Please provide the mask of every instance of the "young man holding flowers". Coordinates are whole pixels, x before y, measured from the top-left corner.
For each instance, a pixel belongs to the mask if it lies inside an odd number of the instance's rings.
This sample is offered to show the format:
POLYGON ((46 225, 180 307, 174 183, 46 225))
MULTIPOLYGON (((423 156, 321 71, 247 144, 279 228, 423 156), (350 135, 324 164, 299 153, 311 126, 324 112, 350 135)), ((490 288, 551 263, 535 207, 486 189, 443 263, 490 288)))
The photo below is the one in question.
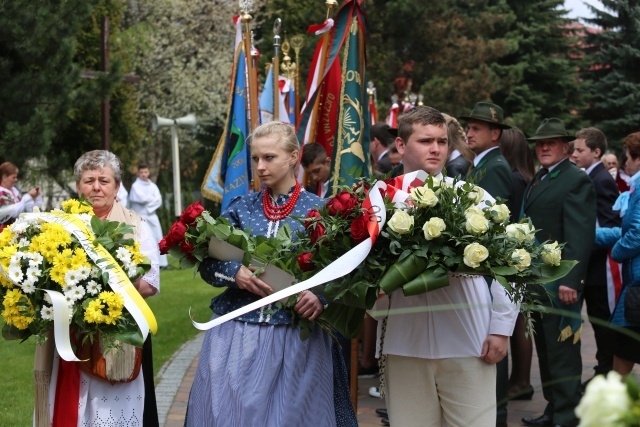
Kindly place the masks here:
MULTIPOLYGON (((387 402, 391 423, 403 426, 441 426, 444 420, 451 426, 494 426, 496 419, 496 363, 506 356, 508 337, 512 333, 518 309, 511 302, 505 290, 496 280, 488 285, 483 276, 450 274, 449 286, 419 295, 407 297, 398 289, 389 295, 390 314, 386 321, 381 353, 387 358, 386 383, 387 402)), ((439 179, 448 154, 447 124, 441 113, 430 107, 420 106, 399 117, 398 137, 394 143, 403 159, 404 173, 423 170, 439 179)), ((464 256, 471 263, 475 260, 484 260, 489 254, 482 254, 482 248, 471 249, 464 256)), ((389 227, 412 227, 410 220, 399 217, 388 222, 389 227)), ((476 195, 479 203, 493 202, 493 198, 478 188, 476 195)), ((435 222, 427 226, 428 233, 438 235, 439 224, 435 222)), ((483 227, 482 221, 469 221, 468 226, 477 231, 483 227)), ((430 194, 425 194, 418 203, 429 203, 430 194)), ((445 182, 452 183, 452 179, 446 177, 445 182)))

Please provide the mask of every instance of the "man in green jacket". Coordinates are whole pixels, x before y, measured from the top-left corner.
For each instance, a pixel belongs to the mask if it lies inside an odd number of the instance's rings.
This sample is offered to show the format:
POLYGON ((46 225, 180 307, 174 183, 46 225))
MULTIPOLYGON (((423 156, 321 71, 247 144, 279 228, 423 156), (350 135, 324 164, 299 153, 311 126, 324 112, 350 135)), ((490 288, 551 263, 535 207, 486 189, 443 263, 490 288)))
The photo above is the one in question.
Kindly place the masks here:
POLYGON ((538 357, 544 396, 547 403, 544 414, 536 418, 523 418, 523 424, 531 426, 576 426, 578 422, 574 413, 575 408, 580 401, 582 364, 580 346, 582 292, 589 259, 594 242, 596 215, 596 198, 594 186, 589 176, 573 164, 568 158, 569 142, 575 138, 567 134, 563 122, 555 117, 543 121, 530 141, 536 142, 536 156, 542 166, 525 191, 523 213, 530 217, 536 230, 536 238, 541 243, 547 240, 564 243, 562 258, 579 262, 568 275, 556 282, 543 285, 548 295, 542 298, 544 304, 551 310, 543 315, 534 314, 534 335, 538 357))
MULTIPOLYGON (((500 138, 503 129, 510 129, 508 125, 504 124, 504 117, 502 108, 495 104, 487 102, 478 102, 468 116, 461 116, 460 119, 467 121, 467 137, 469 146, 476 155, 474 159, 472 168, 467 178, 487 191, 491 196, 505 200, 510 210, 516 209, 512 204, 514 190, 512 169, 500 151, 500 138)), ((497 363, 497 372, 496 395, 498 407, 497 407, 496 427, 507 426, 508 371, 508 357, 501 361, 497 363)))
MULTIPOLYGON (((513 182, 511 168, 501 152, 500 145, 500 138, 503 129, 510 129, 510 126, 504 123, 504 116, 502 108, 495 104, 487 102, 478 102, 469 115, 459 117, 467 122, 467 136, 469 147, 476 154, 472 168, 467 178, 483 188, 495 198, 511 200, 513 196, 513 182)), ((511 205, 507 203, 511 210, 511 205)))

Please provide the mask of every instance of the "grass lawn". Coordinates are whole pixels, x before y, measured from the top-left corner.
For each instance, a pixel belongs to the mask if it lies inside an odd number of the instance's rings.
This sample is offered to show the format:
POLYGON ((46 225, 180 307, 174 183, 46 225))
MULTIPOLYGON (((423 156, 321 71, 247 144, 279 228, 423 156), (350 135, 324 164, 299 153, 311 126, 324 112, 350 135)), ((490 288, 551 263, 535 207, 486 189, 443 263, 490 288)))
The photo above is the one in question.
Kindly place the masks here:
MULTIPOLYGON (((161 293, 147 300, 158 321, 158 333, 153 338, 154 370, 156 374, 162 366, 182 344, 194 337, 199 331, 194 328, 189 319, 188 311, 190 307, 195 320, 202 322, 210 319, 209 300, 222 290, 208 285, 197 276, 193 278, 193 270, 162 270, 161 275, 161 293)), ((33 338, 25 342, 0 340, 0 360, 3 367, 0 371, 0 424, 3 427, 24 427, 32 424, 33 401, 33 360, 35 344, 33 338)))

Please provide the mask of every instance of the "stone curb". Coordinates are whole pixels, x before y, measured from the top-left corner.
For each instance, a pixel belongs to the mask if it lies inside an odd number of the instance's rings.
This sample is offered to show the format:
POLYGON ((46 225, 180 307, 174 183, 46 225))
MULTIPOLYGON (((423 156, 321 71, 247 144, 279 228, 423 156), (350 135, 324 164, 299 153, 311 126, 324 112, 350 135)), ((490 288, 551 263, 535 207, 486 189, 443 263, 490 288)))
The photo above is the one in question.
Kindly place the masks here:
POLYGON ((186 372, 193 362, 195 357, 199 354, 205 334, 201 333, 194 338, 181 346, 171 358, 163 365, 158 374, 157 378, 159 379, 155 387, 159 422, 161 427, 165 425, 167 417, 175 396, 182 382, 186 372))

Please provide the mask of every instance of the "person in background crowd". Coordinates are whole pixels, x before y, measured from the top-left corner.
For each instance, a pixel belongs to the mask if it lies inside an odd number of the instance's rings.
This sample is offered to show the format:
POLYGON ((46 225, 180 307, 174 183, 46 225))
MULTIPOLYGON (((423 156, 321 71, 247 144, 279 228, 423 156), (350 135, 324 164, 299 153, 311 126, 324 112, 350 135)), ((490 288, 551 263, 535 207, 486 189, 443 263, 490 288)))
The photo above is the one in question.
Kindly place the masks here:
POLYGON ((396 167, 401 163, 402 159, 402 158, 394 144, 390 149, 389 152, 389 156, 390 162, 392 169, 396 167))
POLYGON ((465 179, 467 173, 473 162, 475 154, 468 146, 466 134, 459 122, 453 117, 443 113, 447 123, 449 143, 450 147, 449 152, 449 157, 445 166, 447 176, 465 179))
POLYGON ((128 207, 129 207, 129 199, 128 194, 129 194, 125 187, 123 183, 121 183, 117 194, 117 198, 123 206, 128 207))
MULTIPOLYGON (((151 334, 143 345, 140 375, 130 382, 111 383, 91 376, 78 369, 78 364, 74 362, 67 362, 55 356, 50 388, 51 416, 55 426, 97 426, 109 425, 111 419, 114 425, 119 424, 135 427, 155 427, 159 426, 154 385, 151 334), (71 403, 78 411, 69 414, 69 406, 64 404, 73 394, 70 390, 79 390, 77 396, 80 401, 71 403)), ((139 215, 123 206, 117 201, 116 197, 122 174, 120 161, 113 153, 102 150, 95 150, 83 154, 74 164, 74 174, 78 193, 92 203, 95 215, 102 219, 121 222, 131 225, 134 231, 133 239, 140 244, 140 251, 151 260, 151 269, 141 278, 133 284, 142 297, 147 298, 159 292, 160 286, 159 263, 159 249, 147 224, 139 215)))
MULTIPOLYGON (((503 155, 511 167, 514 185, 513 206, 510 219, 512 223, 518 222, 525 190, 528 184, 532 180, 535 173, 533 155, 530 149, 525 135, 517 128, 503 130, 500 140, 501 147, 503 155)), ((533 342, 531 337, 526 335, 526 327, 527 321, 521 313, 517 319, 515 328, 510 342, 512 365, 511 374, 508 381, 508 393, 510 400, 531 400, 533 393, 533 389, 530 383, 530 377, 533 349, 533 342)))
POLYGON ((618 160, 617 156, 613 153, 605 153, 602 157, 602 162, 604 166, 612 175, 615 178, 617 172, 618 166, 618 160))
MULTIPOLYGON (((616 293, 613 289, 609 290, 607 277, 611 275, 611 271, 608 272, 608 254, 606 249, 594 247, 589 260, 584 289, 584 298, 587 308, 587 313, 594 331, 597 350, 596 355, 597 364, 594 368, 594 375, 609 373, 613 366, 613 354, 614 334, 610 327, 604 324, 609 320, 613 306, 610 307, 609 301, 614 301, 615 297, 609 299, 609 292, 616 293)), ((621 223, 621 219, 617 211, 612 208, 619 194, 615 180, 607 170, 602 159, 607 147, 607 138, 598 128, 591 127, 579 130, 575 135, 573 159, 576 166, 584 169, 593 183, 595 188, 597 204, 597 218, 595 226, 604 228, 619 227, 621 223)))
MULTIPOLYGON (((514 189, 512 169, 502 154, 500 146, 500 137, 503 130, 511 128, 504 123, 504 114, 502 108, 495 104, 487 102, 478 102, 468 116, 461 116, 460 119, 467 121, 467 139, 470 149, 477 155, 473 160, 473 166, 468 175, 468 179, 481 187, 493 197, 504 200, 509 209, 513 212, 513 193, 514 189)), ((504 358, 496 364, 497 376, 496 390, 498 403, 496 425, 501 426, 506 425, 507 419, 508 377, 508 358, 504 358)))
MULTIPOLYGON (((132 184, 129 196, 129 202, 132 209, 145 219, 152 231, 157 244, 162 240, 163 234, 159 218, 156 213, 157 209, 162 206, 162 197, 159 189, 156 184, 149 179, 150 171, 147 164, 140 164, 138 167, 138 176, 135 182, 132 184)), ((160 255, 160 268, 166 268, 168 264, 166 255, 160 255)))
POLYGON ((632 174, 630 174, 631 171, 627 165, 627 157, 624 153, 621 158, 620 166, 617 171, 615 178, 616 183, 620 192, 622 193, 630 190, 629 184, 632 174))
POLYGON ((623 144, 626 151, 626 169, 632 176, 630 181, 631 193, 621 210, 624 214, 621 227, 605 228, 597 228, 596 233, 596 243, 599 247, 611 248, 611 257, 616 261, 622 263, 623 285, 619 298, 614 309, 611 322, 614 327, 613 370, 626 377, 631 372, 635 364, 640 362, 640 342, 634 337, 628 335, 629 331, 635 335, 640 334, 640 322, 633 319, 631 315, 640 311, 640 306, 630 306, 625 309, 625 302, 631 293, 637 296, 640 279, 640 226, 640 191, 634 191, 640 180, 640 132, 636 132, 629 135, 624 139, 623 144))
POLYGON ((318 143, 312 142, 303 146, 301 160, 302 166, 306 174, 312 185, 316 185, 318 190, 312 192, 323 198, 328 197, 327 193, 328 191, 330 174, 331 160, 323 146, 318 143))
MULTIPOLYGON (((316 186, 312 192, 323 198, 329 197, 328 192, 330 173, 331 159, 322 145, 318 143, 310 143, 303 146, 301 160, 302 166, 311 184, 316 186)), ((350 373, 351 365, 350 367, 351 357, 350 340, 346 339, 341 333, 334 332, 342 350, 342 356, 346 363, 348 373, 350 373)))
POLYGON ((541 303, 553 311, 544 313, 534 312, 532 316, 534 321, 534 336, 537 352, 543 392, 547 404, 543 414, 537 417, 524 417, 521 422, 530 426, 564 426, 573 427, 577 425, 577 419, 574 411, 581 398, 581 385, 582 363, 580 347, 582 293, 588 262, 594 242, 596 215, 596 197, 593 183, 586 174, 569 161, 569 142, 575 138, 569 135, 560 119, 550 118, 544 120, 529 141, 535 142, 537 157, 541 167, 527 187, 523 207, 524 214, 530 218, 536 231, 536 239, 540 242, 548 241, 566 244, 561 251, 563 259, 577 260, 578 264, 564 277, 555 282, 540 286, 541 303))
POLYGON ((390 132, 390 128, 388 124, 380 122, 370 126, 370 150, 374 173, 384 175, 390 172, 392 168, 389 156, 389 151, 395 137, 390 132))
MULTIPOLYGON (((302 341, 298 327, 293 325, 293 312, 271 303, 206 331, 196 373, 189 399, 185 425, 189 427, 264 426, 358 426, 350 398, 344 361, 331 336, 319 327, 312 328, 310 336, 302 341)), ((252 234, 273 237, 284 224, 290 225, 293 235, 304 230, 303 225, 291 216, 302 217, 323 203, 319 197, 304 190, 295 177, 298 169, 299 146, 293 126, 278 122, 268 122, 255 129, 250 139, 251 159, 256 175, 264 186, 263 190, 234 198, 221 216, 229 220, 233 226, 243 229, 250 228, 252 234)), ((209 284, 227 289, 210 302, 214 318, 231 312, 273 292, 273 288, 250 268, 234 261, 219 261, 206 256, 199 269, 201 277, 209 284)), ((311 291, 302 291, 293 309, 297 315, 313 321, 325 310, 325 300, 311 291)))
POLYGON ((40 195, 40 188, 37 187, 22 195, 16 186, 18 179, 19 169, 13 164, 9 162, 0 163, 0 231, 15 220, 20 213, 33 211, 34 206, 41 207, 42 203, 42 199, 40 195))

